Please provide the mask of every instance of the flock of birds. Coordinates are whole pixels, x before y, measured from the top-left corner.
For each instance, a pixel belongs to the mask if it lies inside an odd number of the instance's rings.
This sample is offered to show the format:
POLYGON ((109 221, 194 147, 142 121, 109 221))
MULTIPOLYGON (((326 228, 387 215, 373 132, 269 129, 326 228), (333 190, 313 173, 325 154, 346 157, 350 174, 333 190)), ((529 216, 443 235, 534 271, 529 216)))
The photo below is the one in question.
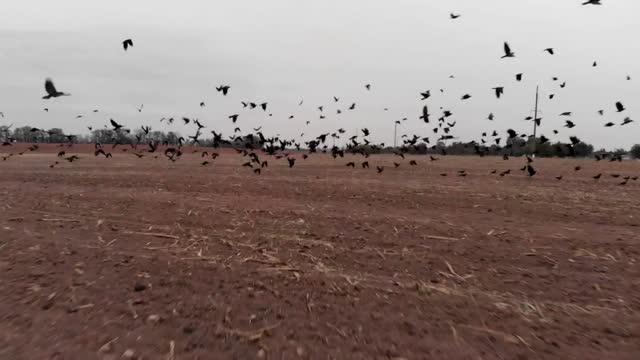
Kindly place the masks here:
MULTIPOLYGON (((360 134, 351 136, 344 147, 335 146, 335 140, 346 136, 343 127, 333 132, 320 134, 308 141, 265 136, 259 127, 247 134, 241 134, 242 130, 236 126, 233 135, 224 138, 221 133, 211 130, 213 148, 230 147, 247 159, 242 165, 259 175, 268 165, 267 156, 277 160, 286 159, 289 167, 295 167, 298 155, 304 160, 314 153, 328 153, 335 159, 345 158, 345 154, 362 155, 362 162, 348 161, 345 166, 353 168, 357 166, 366 169, 370 168, 369 155, 384 148, 385 144, 374 144, 369 140, 370 132, 367 128, 360 129, 360 134), (334 146, 327 145, 327 139, 334 139, 334 146)), ((179 137, 176 144, 147 141, 146 136, 151 132, 151 126, 141 126, 142 134, 135 135, 136 141, 129 145, 132 154, 141 159, 148 156, 158 159, 159 153, 174 163, 183 155, 184 145, 200 145, 205 127, 198 119, 182 118, 184 125, 195 125, 195 134, 185 137, 179 137)), ((433 145, 430 137, 402 135, 402 146, 395 148, 394 154, 399 158, 393 163, 395 169, 401 166, 406 154, 415 152, 419 144, 424 144, 446 156, 446 150, 437 143, 456 138, 451 134, 457 122, 448 120, 454 113, 440 107, 441 113, 431 130, 436 137, 433 145)), ((515 146, 527 146, 527 142, 515 139, 532 139, 538 144, 548 143, 550 139, 542 135, 537 138, 508 129, 504 138, 496 131, 483 133, 480 142, 472 141, 464 145, 471 147, 477 155, 484 156, 495 150, 501 151, 504 159, 508 160, 515 146)), ((51 79, 46 79, 44 88, 47 94, 42 98, 46 100, 72 95, 58 90, 51 79)), ((69 162, 80 160, 79 156, 65 154, 73 146, 75 135, 65 135, 69 143, 58 145, 68 149, 59 151, 58 156, 69 162)), ((241 101, 242 109, 268 112, 269 102, 241 101)), ((111 118, 105 128, 111 128, 116 135, 129 134, 131 130, 111 118)), ((533 155, 526 157, 526 163, 520 170, 530 177, 537 175, 533 155)), ((424 104, 418 119, 427 124, 433 124, 429 104, 424 104)), ((207 166, 221 154, 214 152, 201 151, 202 165, 207 166)), ((575 146, 582 142, 576 136, 569 136, 570 142, 564 145, 569 155, 573 155, 575 146)), ((104 145, 95 142, 95 156, 113 157, 104 145)), ((502 59, 515 58, 516 54, 508 43, 504 42, 502 59)), ((595 160, 623 161, 620 155, 606 154, 596 155, 595 160)), ((577 125, 570 119, 572 112, 564 112, 559 115, 566 118, 564 127, 571 129, 577 125)), ((356 109, 357 103, 351 103, 335 110, 337 114, 356 109)), ((220 85, 215 88, 222 96, 227 96, 231 89, 230 85, 220 85)), ((132 38, 122 41, 123 51, 129 51, 134 45, 132 38)), ((498 100, 504 93, 504 86, 491 88, 498 100)), ((494 168, 490 173, 503 177, 511 173, 511 168, 500 172, 494 168)), ((431 89, 419 93, 421 101, 427 101, 431 96, 431 89)), ((623 113, 627 109, 619 100, 615 105, 616 112, 623 113)), ((626 185, 629 180, 638 180, 637 176, 624 176, 620 185, 626 185)), ((227 117, 235 125, 240 119, 240 114, 232 114, 227 117)), ((320 119, 325 119, 325 106, 321 105, 317 107, 320 119)), ((161 118, 160 123, 173 124, 178 118, 161 118)), ((9 138, 2 143, 3 147, 11 147, 16 139, 9 138)), ((589 0, 582 5, 601 5, 601 0, 589 0)), ((624 126, 634 122, 627 116, 619 125, 624 126)), ((542 119, 529 116, 525 120, 533 120, 539 126, 542 119)), ((554 48, 545 48, 544 52, 551 56, 555 54, 554 48)), ((463 177, 469 175, 465 170, 459 170, 456 175, 463 177)), ((35 143, 26 151, 37 151, 40 147, 35 143)), ((33 133, 47 133, 43 129, 31 128, 33 133)), ((451 20, 459 19, 462 15, 450 13, 451 20)), ((112 149, 120 145, 119 140, 114 137, 112 149)), ((386 169, 378 164, 375 169, 380 174, 386 169)), ((470 93, 461 96, 461 101, 471 99, 470 93)), ((333 103, 340 104, 340 97, 332 96, 333 103)), ((22 152, 1 157, 6 160, 15 155, 25 154, 22 152)), ((522 73, 515 75, 516 81, 522 81, 523 77, 522 73)), ((417 160, 409 160, 410 167, 418 165, 417 160)), ((429 161, 436 161, 441 159, 430 154, 429 161)), ((599 180, 604 174, 595 174, 592 179, 599 180)), ((371 91, 371 84, 365 84, 364 91, 371 91)), ((616 126, 614 122, 607 122, 604 127, 616 126)), ((491 113, 486 118, 491 121, 495 116, 491 113)), ((609 174, 614 178, 620 178, 620 174, 609 174)), ((141 105, 137 110, 141 113, 145 105, 141 105)), ((576 166, 573 171, 580 171, 582 167, 576 166)), ((564 89, 566 81, 558 85, 564 89)), ((598 110, 599 115, 604 115, 604 110, 598 110)), ((556 94, 550 94, 548 98, 553 99, 556 94)), ((59 165, 57 160, 51 167, 59 165)), ((563 176, 557 176, 557 180, 562 180, 563 176)), ((200 107, 207 106, 201 101, 200 107)), ((11 127, 5 126, 5 132, 11 127)), ((553 130, 554 135, 560 130, 553 130)), ((560 80, 554 76, 553 81, 560 80)), ((592 66, 597 67, 595 60, 592 66)))

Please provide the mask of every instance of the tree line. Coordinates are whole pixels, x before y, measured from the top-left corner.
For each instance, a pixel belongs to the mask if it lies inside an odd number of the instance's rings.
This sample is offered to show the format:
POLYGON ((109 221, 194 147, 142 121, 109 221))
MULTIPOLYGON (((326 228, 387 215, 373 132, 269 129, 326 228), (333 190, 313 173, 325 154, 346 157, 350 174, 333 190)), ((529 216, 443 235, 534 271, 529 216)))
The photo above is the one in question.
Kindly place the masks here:
MULTIPOLYGON (((543 141, 539 138, 531 137, 527 139, 519 138, 507 139, 507 146, 490 145, 474 142, 456 142, 448 143, 441 140, 434 145, 405 139, 400 148, 386 147, 371 145, 358 145, 355 150, 373 153, 393 153, 399 151, 414 154, 436 154, 463 155, 520 156, 534 154, 540 157, 591 157, 604 154, 624 156, 629 155, 634 158, 640 159, 640 144, 636 144, 628 151, 621 149, 610 151, 602 149, 596 151, 593 145, 581 141, 576 143, 568 143, 543 141)), ((39 129, 29 126, 17 127, 13 129, 9 126, 0 126, 0 140, 3 144, 12 143, 70 143, 85 144, 89 143, 112 144, 116 143, 121 144, 152 143, 176 146, 185 140, 176 132, 150 131, 146 132, 140 129, 115 131, 111 129, 96 129, 85 135, 67 135, 61 128, 39 129)), ((231 146, 242 146, 244 140, 242 136, 222 145, 231 146)), ((199 146, 212 146, 213 138, 199 140, 199 146)))

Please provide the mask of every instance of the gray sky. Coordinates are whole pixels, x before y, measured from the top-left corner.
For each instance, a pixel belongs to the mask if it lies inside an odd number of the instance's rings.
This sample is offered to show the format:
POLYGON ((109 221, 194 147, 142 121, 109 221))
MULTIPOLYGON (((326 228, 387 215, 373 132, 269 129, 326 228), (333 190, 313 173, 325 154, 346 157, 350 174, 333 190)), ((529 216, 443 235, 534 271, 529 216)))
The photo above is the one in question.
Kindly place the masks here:
POLYGON ((81 0, 27 0, 3 2, 0 6, 0 109, 5 115, 0 124, 31 125, 45 128, 60 127, 71 133, 87 132, 86 126, 102 127, 111 117, 131 128, 149 124, 156 130, 173 130, 190 135, 195 129, 178 124, 171 127, 159 123, 160 117, 197 117, 211 129, 230 135, 234 127, 227 115, 240 113, 238 124, 244 132, 261 125, 266 134, 280 134, 289 137, 346 128, 349 134, 362 127, 369 127, 374 141, 392 143, 394 121, 408 116, 398 132, 434 137, 431 128, 418 120, 423 102, 419 102, 419 92, 430 89, 433 95, 427 102, 435 122, 441 106, 452 111, 458 124, 453 132, 463 140, 479 139, 481 131, 514 129, 529 133, 533 124, 523 120, 533 108, 535 84, 541 84, 542 135, 566 141, 571 134, 600 147, 629 146, 640 141, 637 97, 640 92, 640 45, 634 36, 640 28, 636 18, 640 11, 639 0, 602 0, 603 6, 581 6, 581 0, 394 0, 270 0, 213 1, 209 0, 113 0, 101 2, 81 0), (42 101, 44 78, 52 76, 59 90, 72 93, 71 97, 42 101), (270 103, 271 118, 260 111, 241 110, 240 100, 270 103), (572 110, 577 127, 567 130, 559 113, 572 110), (503 41, 508 41, 517 56, 512 59, 501 59, 503 41), (624 127, 603 128, 606 122, 620 123, 626 115, 637 121, 624 127), (233 86, 227 98, 214 90, 221 83, 233 86), (496 100, 491 87, 505 86, 505 96, 496 100), (126 38, 132 38, 135 46, 125 53, 120 43, 126 38), (628 108, 624 114, 615 113, 614 103, 619 100, 628 108), (336 108, 345 110, 353 101, 358 103, 356 110, 337 115, 336 108), (324 105, 327 118, 319 121, 318 105, 324 105), (542 52, 546 47, 555 47, 555 57, 542 52), (516 82, 513 75, 524 72, 524 82, 516 82), (449 12, 460 13, 463 17, 450 21, 449 12), (459 99, 468 92, 473 98, 463 102, 459 99), (365 83, 372 83, 372 92, 364 91, 365 83), (485 120, 492 111, 496 121, 485 120), (547 100, 550 93, 556 93, 555 100, 547 100), (208 105, 202 109, 198 106, 202 100, 208 105), (604 118, 595 112, 604 108, 604 118), (135 109, 144 103, 142 114, 135 109), (342 99, 334 105, 333 95, 342 99), (552 137, 553 128, 561 133, 552 137), (566 80, 566 89, 558 88, 566 80))

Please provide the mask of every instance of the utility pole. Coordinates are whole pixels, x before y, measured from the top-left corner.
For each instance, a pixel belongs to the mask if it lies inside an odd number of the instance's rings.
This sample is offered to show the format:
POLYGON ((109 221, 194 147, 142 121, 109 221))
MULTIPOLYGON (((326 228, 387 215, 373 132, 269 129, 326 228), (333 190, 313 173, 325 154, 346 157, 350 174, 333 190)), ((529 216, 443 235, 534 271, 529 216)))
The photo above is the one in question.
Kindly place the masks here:
POLYGON ((536 89, 535 103, 534 116, 534 121, 533 140, 534 140, 533 145, 533 152, 535 155, 537 142, 536 137, 537 133, 538 113, 538 109, 539 91, 539 87, 537 84, 536 89))
POLYGON ((397 147, 397 130, 398 122, 395 122, 394 129, 394 149, 398 148, 397 147))

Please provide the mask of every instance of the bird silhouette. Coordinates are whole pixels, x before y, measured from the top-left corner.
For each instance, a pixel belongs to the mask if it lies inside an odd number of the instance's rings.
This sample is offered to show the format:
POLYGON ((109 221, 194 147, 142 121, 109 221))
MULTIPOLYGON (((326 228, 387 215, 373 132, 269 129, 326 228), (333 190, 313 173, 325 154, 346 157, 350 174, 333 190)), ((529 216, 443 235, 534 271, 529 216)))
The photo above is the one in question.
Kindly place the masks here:
MULTIPOLYGON (((42 98, 47 99, 54 98, 62 96, 70 96, 71 94, 58 91, 55 86, 53 82, 49 77, 45 81, 45 90, 48 94, 42 98)), ((45 109, 46 112, 49 109, 45 109)))
POLYGON ((546 48, 544 51, 548 52, 550 55, 554 55, 554 49, 552 48, 546 48))
POLYGON ((457 19, 462 15, 458 14, 450 13, 450 18, 453 19, 457 19))
POLYGON ((225 96, 227 95, 229 90, 230 90, 230 86, 226 85, 223 85, 216 87, 216 89, 218 92, 222 92, 223 96, 225 96))
POLYGON ((133 43, 132 39, 127 39, 122 42, 122 43, 124 50, 127 51, 129 47, 133 47, 133 43))
POLYGON ((601 2, 601 0, 589 0, 581 4, 584 6, 585 5, 602 5, 601 2))
POLYGON ((110 122, 114 129, 114 131, 119 131, 122 127, 123 129, 123 125, 119 124, 115 121, 112 119, 110 119, 110 122))
POLYGON ((515 57, 515 53, 513 53, 508 43, 506 42, 504 42, 504 51, 505 55, 504 55, 500 58, 510 58, 515 57))
POLYGON ((537 172, 529 163, 526 167, 527 173, 529 177, 530 177, 534 176, 537 172))
POLYGON ((422 115, 418 118, 424 120, 425 123, 429 123, 429 114, 427 105, 424 105, 422 111, 422 115))
POLYGON ((617 112, 622 112, 626 110, 622 103, 618 101, 617 103, 616 101, 615 107, 616 105, 617 112))
POLYGON ((493 89, 495 92, 496 97, 499 99, 504 92, 504 87, 494 87, 493 89))

